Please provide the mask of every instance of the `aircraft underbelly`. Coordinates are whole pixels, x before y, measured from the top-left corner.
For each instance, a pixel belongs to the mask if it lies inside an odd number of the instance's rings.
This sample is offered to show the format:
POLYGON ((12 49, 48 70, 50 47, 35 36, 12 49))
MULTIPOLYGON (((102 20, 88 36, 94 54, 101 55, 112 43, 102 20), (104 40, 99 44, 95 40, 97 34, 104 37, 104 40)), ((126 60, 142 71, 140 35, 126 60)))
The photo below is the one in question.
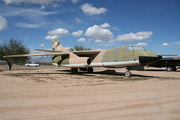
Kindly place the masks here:
POLYGON ((76 68, 83 68, 88 67, 88 64, 64 64, 59 66, 63 67, 76 68))
POLYGON ((106 62, 96 63, 92 63, 89 65, 87 66, 90 67, 120 67, 133 66, 140 65, 139 60, 134 60, 136 61, 128 61, 114 62, 106 62))
POLYGON ((135 60, 137 61, 128 61, 114 62, 107 62, 93 63, 89 64, 91 65, 85 64, 69 64, 59 65, 62 67, 77 68, 93 67, 122 67, 135 66, 140 65, 139 60, 135 60))

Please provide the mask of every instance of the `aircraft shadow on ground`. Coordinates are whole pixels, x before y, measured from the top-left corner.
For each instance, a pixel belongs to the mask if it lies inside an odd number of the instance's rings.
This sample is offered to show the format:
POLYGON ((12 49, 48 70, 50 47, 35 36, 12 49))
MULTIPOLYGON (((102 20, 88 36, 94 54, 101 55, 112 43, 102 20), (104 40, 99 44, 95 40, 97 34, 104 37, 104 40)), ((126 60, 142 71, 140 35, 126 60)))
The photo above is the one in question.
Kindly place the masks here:
MULTIPOLYGON (((93 73, 89 73, 86 71, 79 71, 75 74, 71 74, 71 71, 69 70, 55 70, 58 72, 54 72, 50 73, 52 72, 37 73, 30 72, 28 73, 29 72, 23 73, 16 73, 19 74, 24 74, 37 75, 35 74, 39 75, 37 74, 45 75, 50 74, 54 74, 58 75, 59 74, 64 75, 62 74, 70 75, 74 75, 85 76, 89 76, 104 75, 108 75, 112 76, 110 75, 117 76, 124 76, 124 73, 122 72, 116 72, 115 70, 111 70, 97 71, 98 72, 94 71, 93 73)), ((132 72, 132 77, 144 77, 159 78, 156 76, 151 76, 145 75, 133 74, 132 72)), ((12 71, 26 70, 27 71, 28 69, 15 69, 13 70, 12 71)), ((34 69, 29 69, 30 70, 37 70, 36 68, 34 69)))
MULTIPOLYGON (((162 71, 167 72, 164 68, 164 70, 160 69, 159 69, 146 69, 143 71, 158 71, 156 72, 160 71, 164 72, 162 71)), ((173 72, 180 72, 179 70, 175 71, 170 71, 173 72)))
MULTIPOLYGON (((103 75, 107 75, 120 76, 124 76, 124 73, 120 72, 116 72, 115 70, 104 70, 106 71, 101 71, 90 73, 89 73, 86 71, 80 71, 77 73, 75 75, 90 76, 95 76, 99 74, 100 76, 100 74, 103 75)), ((75 74, 71 74, 71 71, 69 70, 58 70, 59 72, 59 74, 69 74, 73 75, 75 74), (68 73, 60 73, 62 72, 70 72, 68 73)), ((139 77, 150 77, 155 78, 155 76, 140 75, 136 74, 132 74, 132 77, 136 77, 134 76, 139 77)))
POLYGON ((6 69, 2 69, 0 70, 1 72, 4 71, 17 71, 21 70, 25 71, 32 70, 38 70, 38 68, 33 68, 29 69, 25 68, 20 68, 18 69, 10 69, 12 70, 6 69))

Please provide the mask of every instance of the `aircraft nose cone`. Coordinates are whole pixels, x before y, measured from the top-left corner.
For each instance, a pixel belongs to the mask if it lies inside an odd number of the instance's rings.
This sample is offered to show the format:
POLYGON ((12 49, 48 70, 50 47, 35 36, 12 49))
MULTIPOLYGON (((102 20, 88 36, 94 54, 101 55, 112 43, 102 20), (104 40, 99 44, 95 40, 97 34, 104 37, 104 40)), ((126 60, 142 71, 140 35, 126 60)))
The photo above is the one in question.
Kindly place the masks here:
POLYGON ((150 64, 148 63, 153 63, 163 58, 161 57, 163 56, 155 56, 157 57, 149 56, 139 56, 139 60, 140 64, 145 65, 150 64))

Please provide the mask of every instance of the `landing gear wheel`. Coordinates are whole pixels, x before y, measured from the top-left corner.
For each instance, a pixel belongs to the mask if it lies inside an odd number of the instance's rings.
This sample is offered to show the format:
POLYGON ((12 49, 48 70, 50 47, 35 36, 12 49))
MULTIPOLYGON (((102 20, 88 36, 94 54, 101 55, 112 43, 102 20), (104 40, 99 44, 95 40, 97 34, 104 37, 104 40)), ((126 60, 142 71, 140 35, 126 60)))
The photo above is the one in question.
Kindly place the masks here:
POLYGON ((78 69, 76 68, 71 68, 71 73, 74 74, 78 72, 78 69))
POLYGON ((171 71, 176 71, 176 67, 174 66, 168 66, 166 69, 166 71, 170 72, 171 71))
POLYGON ((173 71, 176 71, 177 70, 175 66, 173 66, 173 71))
POLYGON ((91 67, 89 68, 88 69, 88 73, 93 73, 93 68, 91 67))
POLYGON ((128 69, 125 73, 126 78, 127 77, 131 77, 131 73, 128 69))

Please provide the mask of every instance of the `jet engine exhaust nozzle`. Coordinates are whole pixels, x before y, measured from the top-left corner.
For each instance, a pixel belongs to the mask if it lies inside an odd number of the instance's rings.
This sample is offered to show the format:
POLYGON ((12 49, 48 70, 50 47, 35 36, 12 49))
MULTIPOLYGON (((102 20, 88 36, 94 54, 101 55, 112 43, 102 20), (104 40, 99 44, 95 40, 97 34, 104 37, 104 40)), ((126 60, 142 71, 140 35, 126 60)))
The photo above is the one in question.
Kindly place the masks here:
POLYGON ((87 64, 90 65, 92 61, 90 57, 88 60, 87 58, 87 64))

